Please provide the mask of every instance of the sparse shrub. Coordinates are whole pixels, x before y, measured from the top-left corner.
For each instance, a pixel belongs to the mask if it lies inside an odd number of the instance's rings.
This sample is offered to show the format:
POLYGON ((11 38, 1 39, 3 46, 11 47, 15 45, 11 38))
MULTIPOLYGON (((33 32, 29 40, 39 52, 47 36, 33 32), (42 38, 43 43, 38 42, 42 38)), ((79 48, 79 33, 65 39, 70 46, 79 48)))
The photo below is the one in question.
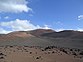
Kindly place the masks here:
POLYGON ((10 46, 11 49, 13 46, 10 46))
POLYGON ((70 51, 73 51, 73 49, 70 49, 70 51))
POLYGON ((0 55, 5 55, 2 53, 0 53, 0 55))
POLYGON ((51 49, 49 46, 44 49, 46 52, 47 49, 51 49))
POLYGON ((78 49, 78 53, 80 50, 81 49, 78 49))
POLYGON ((44 49, 46 51, 48 49, 52 49, 56 47, 54 46, 49 46, 44 49))
POLYGON ((72 55, 78 56, 77 55, 75 52, 72 52, 72 55))
POLYGON ((42 51, 44 51, 43 48, 42 51))
POLYGON ((53 50, 52 53, 55 53, 53 50))
POLYGON ((83 55, 83 51, 78 54, 83 55))
POLYGON ((39 57, 36 57, 36 59, 39 59, 39 57))
POLYGON ((75 51, 78 51, 76 48, 75 51))
POLYGON ((4 57, 0 57, 0 59, 4 59, 4 57))
POLYGON ((36 57, 36 59, 40 59, 42 57, 40 56, 38 57, 36 57))
POLYGON ((62 52, 64 52, 64 53, 68 54, 66 50, 63 49, 62 52))
POLYGON ((29 53, 32 54, 32 52, 29 53))

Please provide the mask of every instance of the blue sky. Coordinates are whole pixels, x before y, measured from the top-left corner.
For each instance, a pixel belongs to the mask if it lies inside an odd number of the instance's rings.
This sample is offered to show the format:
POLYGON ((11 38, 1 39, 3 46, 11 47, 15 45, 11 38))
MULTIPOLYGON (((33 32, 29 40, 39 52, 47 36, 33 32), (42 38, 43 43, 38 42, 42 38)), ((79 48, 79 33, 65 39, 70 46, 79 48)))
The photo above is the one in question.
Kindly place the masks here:
POLYGON ((0 27, 1 33, 7 33, 13 31, 25 30, 24 31, 35 29, 42 28, 47 29, 51 28, 51 29, 59 31, 60 30, 64 30, 71 29, 81 31, 83 31, 83 0, 2 0, 4 1, 0 0, 0 27), (25 24, 20 23, 18 22, 22 22, 25 24))

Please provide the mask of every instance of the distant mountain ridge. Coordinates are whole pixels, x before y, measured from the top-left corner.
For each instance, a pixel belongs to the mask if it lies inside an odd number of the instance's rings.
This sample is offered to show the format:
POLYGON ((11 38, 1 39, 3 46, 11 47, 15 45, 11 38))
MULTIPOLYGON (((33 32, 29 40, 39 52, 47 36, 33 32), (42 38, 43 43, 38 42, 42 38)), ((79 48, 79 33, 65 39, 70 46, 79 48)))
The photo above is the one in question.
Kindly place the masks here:
POLYGON ((71 30, 65 30, 58 32, 55 31, 50 29, 35 29, 37 30, 25 31, 19 31, 13 32, 6 34, 0 34, 0 37, 34 37, 32 36, 41 37, 47 37, 60 38, 77 38, 82 39, 83 37, 83 32, 71 30))
POLYGON ((47 37, 60 38, 74 38, 79 39, 83 39, 83 32, 70 30, 63 30, 65 31, 55 32, 54 32, 42 34, 43 37, 47 37))

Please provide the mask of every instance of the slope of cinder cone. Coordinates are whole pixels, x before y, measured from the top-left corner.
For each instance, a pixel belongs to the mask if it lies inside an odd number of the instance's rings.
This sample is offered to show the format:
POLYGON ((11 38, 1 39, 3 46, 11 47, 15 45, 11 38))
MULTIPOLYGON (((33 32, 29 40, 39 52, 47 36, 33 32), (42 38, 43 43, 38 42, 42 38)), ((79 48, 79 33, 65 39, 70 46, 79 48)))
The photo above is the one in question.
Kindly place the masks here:
POLYGON ((32 37, 34 36, 30 34, 25 32, 26 31, 16 31, 18 32, 13 32, 8 34, 7 36, 11 36, 22 37, 32 37))
POLYGON ((16 31, 18 32, 13 32, 3 35, 0 36, 0 41, 5 41, 14 40, 18 38, 23 38, 34 37, 34 36, 28 33, 28 35, 26 32, 22 31, 16 31))
POLYGON ((35 36, 39 36, 38 37, 46 33, 51 33, 56 31, 49 29, 38 29, 34 30, 28 32, 35 36))

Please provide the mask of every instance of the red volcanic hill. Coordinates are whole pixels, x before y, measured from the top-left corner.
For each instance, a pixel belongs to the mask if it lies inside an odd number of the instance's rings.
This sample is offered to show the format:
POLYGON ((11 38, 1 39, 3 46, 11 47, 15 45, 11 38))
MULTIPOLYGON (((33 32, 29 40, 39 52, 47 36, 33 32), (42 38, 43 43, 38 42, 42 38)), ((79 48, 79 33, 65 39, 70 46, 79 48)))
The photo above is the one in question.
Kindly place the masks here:
POLYGON ((34 37, 38 37, 45 33, 50 33, 55 31, 48 29, 36 29, 38 30, 26 31, 17 31, 6 34, 0 34, 0 41, 6 40, 4 41, 8 40, 6 41, 10 40, 14 40, 20 38, 25 38, 34 37))
POLYGON ((17 32, 13 32, 6 34, 2 34, 0 37, 0 41, 3 41, 8 40, 6 41, 10 40, 14 40, 18 38, 24 38, 33 37, 33 35, 32 35, 28 33, 28 34, 24 31, 15 31, 17 32))
POLYGON ((56 32, 54 30, 48 29, 39 29, 35 30, 29 31, 31 32, 29 33, 35 36, 40 36, 44 34, 49 33, 56 32))

